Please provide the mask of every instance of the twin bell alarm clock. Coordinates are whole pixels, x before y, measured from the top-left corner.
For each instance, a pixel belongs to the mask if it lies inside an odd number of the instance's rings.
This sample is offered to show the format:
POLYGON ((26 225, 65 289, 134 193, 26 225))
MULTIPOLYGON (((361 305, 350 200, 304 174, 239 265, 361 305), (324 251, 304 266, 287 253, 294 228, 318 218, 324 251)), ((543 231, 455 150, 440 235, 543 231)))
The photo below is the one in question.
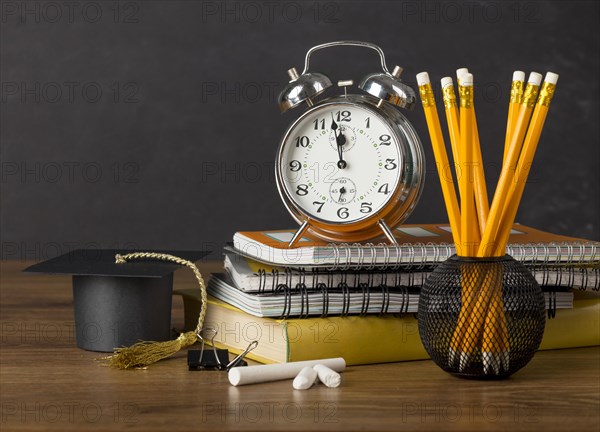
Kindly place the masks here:
POLYGON ((277 99, 282 113, 301 105, 308 109, 288 127, 280 143, 276 163, 276 181, 281 198, 292 216, 301 226, 288 244, 292 248, 305 232, 330 242, 361 242, 383 236, 396 245, 392 230, 409 216, 419 199, 424 183, 424 158, 422 146, 415 130, 398 109, 412 109, 416 101, 416 93, 399 79, 403 68, 396 66, 390 74, 383 51, 374 44, 357 41, 338 41, 315 46, 306 53, 304 69, 300 75, 294 67, 288 70, 290 80, 277 99), (319 50, 339 46, 365 47, 378 52, 382 70, 367 75, 357 84, 362 94, 349 94, 347 89, 355 84, 351 79, 337 82, 344 94, 326 98, 319 97, 334 84, 326 74, 309 71, 311 55, 319 50))

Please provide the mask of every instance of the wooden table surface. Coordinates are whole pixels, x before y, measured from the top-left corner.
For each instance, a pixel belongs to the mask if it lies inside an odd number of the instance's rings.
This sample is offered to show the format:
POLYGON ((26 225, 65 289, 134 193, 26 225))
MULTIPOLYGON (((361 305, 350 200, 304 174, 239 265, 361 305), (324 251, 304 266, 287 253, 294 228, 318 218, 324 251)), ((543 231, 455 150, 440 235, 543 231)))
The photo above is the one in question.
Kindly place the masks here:
MULTIPOLYGON (((293 391, 290 380, 235 388, 228 384, 226 372, 188 372, 184 353, 143 370, 121 371, 101 366, 94 360, 99 354, 77 349, 74 340, 71 279, 63 276, 28 275, 20 273, 30 262, 1 262, 0 310, 2 333, 0 360, 1 430, 108 430, 112 429, 177 431, 182 430, 434 430, 549 430, 600 431, 600 347, 539 352, 528 366, 505 381, 475 381, 458 379, 443 372, 430 361, 423 361, 351 367, 344 372, 342 386, 333 390, 320 385, 307 391, 293 391)), ((187 270, 179 270, 175 278, 176 288, 194 287, 193 275, 187 270)), ((173 326, 182 326, 182 306, 177 300, 174 305, 173 326)), ((199 266, 204 275, 219 269, 220 263, 206 262, 199 266)))

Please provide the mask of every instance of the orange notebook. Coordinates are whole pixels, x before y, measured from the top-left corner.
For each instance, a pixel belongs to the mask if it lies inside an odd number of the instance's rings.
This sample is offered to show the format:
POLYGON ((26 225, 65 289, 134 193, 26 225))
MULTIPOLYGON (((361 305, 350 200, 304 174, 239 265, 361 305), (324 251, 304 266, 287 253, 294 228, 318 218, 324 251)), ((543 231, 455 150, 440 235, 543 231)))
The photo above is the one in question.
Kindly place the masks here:
MULTIPOLYGON (((296 230, 252 231, 242 231, 235 234, 233 240, 233 246, 236 253, 261 262, 281 266, 320 266, 332 269, 351 269, 375 267, 422 267, 442 262, 455 253, 450 227, 443 224, 427 224, 423 225, 403 225, 393 230, 399 246, 382 243, 342 244, 329 243, 307 236, 302 237, 295 248, 288 248, 288 243, 296 230)), ((516 223, 512 229, 506 253, 521 261, 548 266, 598 266, 600 262, 600 242, 592 241, 549 233, 516 223)))

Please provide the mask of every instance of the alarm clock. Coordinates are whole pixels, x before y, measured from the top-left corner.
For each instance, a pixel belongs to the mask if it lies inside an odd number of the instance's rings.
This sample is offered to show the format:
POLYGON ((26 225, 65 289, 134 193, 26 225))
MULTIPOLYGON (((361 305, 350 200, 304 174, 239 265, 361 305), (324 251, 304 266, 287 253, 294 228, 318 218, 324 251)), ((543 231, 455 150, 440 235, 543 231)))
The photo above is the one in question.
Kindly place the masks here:
POLYGON ((304 69, 300 75, 294 67, 288 70, 290 80, 278 97, 280 112, 303 105, 308 108, 284 133, 279 146, 276 162, 276 180, 279 193, 287 209, 300 226, 289 242, 289 247, 293 247, 306 232, 324 240, 334 242, 360 242, 384 236, 392 243, 396 243, 392 230, 409 216, 419 199, 424 183, 424 156, 422 146, 415 130, 397 108, 412 109, 416 101, 415 92, 400 80, 401 68, 397 65, 390 74, 387 68, 384 53, 378 45, 357 41, 338 41, 315 46, 306 53, 304 69), (319 96, 333 86, 331 79, 323 73, 309 71, 310 56, 316 51, 337 46, 352 46, 370 48, 379 54, 382 70, 368 75, 357 84, 363 94, 349 94, 347 89, 354 84, 352 80, 338 81, 338 87, 343 89, 343 94, 319 100, 319 96))

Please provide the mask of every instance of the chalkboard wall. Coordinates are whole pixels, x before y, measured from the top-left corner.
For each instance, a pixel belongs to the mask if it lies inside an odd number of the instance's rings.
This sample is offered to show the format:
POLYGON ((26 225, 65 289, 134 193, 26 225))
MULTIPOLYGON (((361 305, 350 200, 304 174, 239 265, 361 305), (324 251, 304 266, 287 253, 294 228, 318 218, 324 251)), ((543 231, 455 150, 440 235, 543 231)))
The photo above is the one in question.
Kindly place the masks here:
MULTIPOLYGON (((214 257, 235 231, 296 226, 280 201, 274 181, 274 158, 281 134, 303 109, 280 114, 275 99, 287 79, 286 70, 292 66, 301 69, 308 48, 327 41, 348 39, 370 41, 384 48, 389 65, 404 66, 404 80, 414 86, 416 73, 427 69, 435 83, 465 65, 475 74, 477 111, 489 187, 492 191, 499 172, 511 76, 514 69, 558 72, 560 80, 517 219, 522 223, 565 234, 600 240, 599 121, 599 5, 593 1, 450 1, 164 1, 1 1, 1 225, 2 259, 42 259, 79 247, 211 249, 214 257)), ((312 65, 335 80, 359 78, 380 68, 376 53, 352 47, 316 53, 312 65)), ((421 107, 405 114, 420 133, 427 156, 427 179, 422 199, 408 222, 438 222, 447 220, 421 107)))

